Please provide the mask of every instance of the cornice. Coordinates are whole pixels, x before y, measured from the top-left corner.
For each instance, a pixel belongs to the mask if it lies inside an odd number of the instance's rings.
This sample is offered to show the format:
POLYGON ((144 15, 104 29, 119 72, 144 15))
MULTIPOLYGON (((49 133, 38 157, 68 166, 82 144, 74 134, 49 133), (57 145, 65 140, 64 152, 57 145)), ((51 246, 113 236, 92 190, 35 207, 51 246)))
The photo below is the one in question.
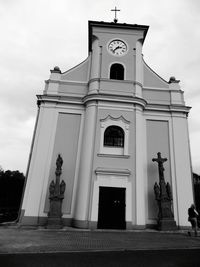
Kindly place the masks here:
POLYGON ((184 94, 184 91, 180 89, 173 89, 173 90, 168 88, 164 88, 152 87, 144 87, 143 85, 143 91, 147 91, 156 92, 154 91, 159 92, 157 91, 162 92, 169 92, 167 93, 175 92, 179 93, 184 94))
POLYGON ((93 82, 97 82, 95 81, 100 82, 114 83, 121 84, 127 84, 140 85, 138 86, 143 87, 141 83, 133 80, 120 80, 105 78, 95 78, 91 79, 88 81, 88 85, 93 82))
POLYGON ((108 154, 98 153, 97 156, 100 157, 115 158, 122 158, 126 159, 130 158, 130 155, 122 155, 112 154, 108 154))
POLYGON ((39 105, 41 103, 49 103, 70 104, 87 105, 91 102, 95 102, 99 101, 110 102, 122 103, 139 105, 143 108, 145 108, 146 104, 147 104, 145 100, 141 98, 135 97, 131 97, 121 96, 109 94, 93 94, 82 97, 71 96, 51 95, 37 95, 39 105))
POLYGON ((83 103, 86 104, 91 101, 101 101, 112 102, 121 103, 132 104, 136 104, 142 106, 144 109, 147 103, 143 98, 141 98, 130 96, 125 96, 121 95, 121 96, 113 94, 104 94, 100 93, 102 94, 96 94, 86 95, 83 99, 83 103))
POLYGON ((176 105, 154 104, 148 104, 144 99, 136 97, 131 97, 114 95, 110 94, 92 94, 84 97, 78 96, 73 96, 51 95, 37 95, 38 101, 37 101, 39 105, 42 103, 66 104, 83 105, 87 105, 92 102, 96 102, 101 101, 108 102, 123 103, 137 105, 143 108, 144 111, 156 112, 181 113, 188 114, 191 108, 192 107, 181 105, 176 105))
POLYGON ((40 104, 41 103, 46 103, 63 104, 75 104, 82 105, 83 103, 82 104, 82 99, 81 97, 71 96, 70 97, 68 96, 51 95, 50 95, 37 95, 38 100, 36 101, 40 104))
POLYGON ((102 82, 114 83, 123 84, 127 84, 140 85, 138 86, 142 87, 142 84, 136 81, 130 80, 119 80, 104 78, 94 78, 87 81, 73 81, 65 80, 51 79, 45 80, 46 85, 47 84, 52 83, 60 84, 73 85, 81 85, 86 86, 93 82, 97 81, 98 82, 102 82))
POLYGON ((82 85, 87 86, 88 84, 88 82, 86 81, 73 81, 63 80, 51 79, 47 79, 49 80, 45 80, 46 85, 47 84, 52 83, 60 84, 73 85, 77 85, 81 86, 82 85))
POLYGON ((166 112, 173 112, 184 113, 188 114, 191 108, 192 107, 180 105, 167 105, 151 104, 147 104, 145 108, 145 111, 149 111, 166 112))

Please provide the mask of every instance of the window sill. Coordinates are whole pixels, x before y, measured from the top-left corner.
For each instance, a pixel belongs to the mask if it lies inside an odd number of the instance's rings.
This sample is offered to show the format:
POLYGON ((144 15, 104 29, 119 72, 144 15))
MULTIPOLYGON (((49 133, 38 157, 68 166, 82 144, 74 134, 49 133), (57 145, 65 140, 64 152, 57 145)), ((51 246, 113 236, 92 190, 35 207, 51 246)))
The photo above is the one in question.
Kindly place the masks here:
POLYGON ((125 158, 126 159, 130 157, 130 155, 126 155, 114 154, 108 154, 98 153, 97 156, 102 157, 117 158, 125 158))

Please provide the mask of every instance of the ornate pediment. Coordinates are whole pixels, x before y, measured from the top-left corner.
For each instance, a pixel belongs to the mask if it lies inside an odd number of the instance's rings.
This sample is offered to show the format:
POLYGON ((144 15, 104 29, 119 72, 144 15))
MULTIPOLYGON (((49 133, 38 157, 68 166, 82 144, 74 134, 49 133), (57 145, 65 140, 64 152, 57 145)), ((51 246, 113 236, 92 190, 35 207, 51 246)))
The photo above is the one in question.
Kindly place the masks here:
POLYGON ((119 122, 120 121, 124 123, 125 124, 130 124, 130 121, 126 120, 122 115, 119 117, 113 117, 110 115, 109 114, 106 118, 99 120, 102 122, 112 121, 119 122))

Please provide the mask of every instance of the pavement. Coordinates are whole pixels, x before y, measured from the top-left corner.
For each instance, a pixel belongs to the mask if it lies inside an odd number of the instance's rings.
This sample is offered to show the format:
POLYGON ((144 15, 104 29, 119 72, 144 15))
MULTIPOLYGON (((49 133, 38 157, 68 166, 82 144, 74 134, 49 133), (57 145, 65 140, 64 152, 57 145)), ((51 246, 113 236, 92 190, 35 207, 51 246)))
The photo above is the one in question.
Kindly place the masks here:
POLYGON ((163 231, 163 232, 152 230, 142 230, 144 231, 134 230, 127 231, 119 230, 83 230, 67 227, 62 229, 56 230, 41 228, 27 229, 29 228, 12 227, 0 226, 0 254, 40 253, 79 252, 119 251, 160 250, 183 250, 187 249, 198 250, 200 249, 200 232, 198 233, 198 237, 189 237, 187 231, 177 231, 171 232, 163 231))

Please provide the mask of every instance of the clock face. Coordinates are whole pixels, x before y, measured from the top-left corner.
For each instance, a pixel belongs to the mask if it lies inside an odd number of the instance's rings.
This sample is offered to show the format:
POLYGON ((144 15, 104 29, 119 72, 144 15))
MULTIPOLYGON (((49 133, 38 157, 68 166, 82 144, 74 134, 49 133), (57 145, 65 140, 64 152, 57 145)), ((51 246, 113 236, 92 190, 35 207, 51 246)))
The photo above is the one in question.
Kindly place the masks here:
POLYGON ((127 51, 127 47, 126 43, 118 39, 114 40, 112 40, 108 45, 108 51, 113 55, 120 56, 124 55, 127 51))

